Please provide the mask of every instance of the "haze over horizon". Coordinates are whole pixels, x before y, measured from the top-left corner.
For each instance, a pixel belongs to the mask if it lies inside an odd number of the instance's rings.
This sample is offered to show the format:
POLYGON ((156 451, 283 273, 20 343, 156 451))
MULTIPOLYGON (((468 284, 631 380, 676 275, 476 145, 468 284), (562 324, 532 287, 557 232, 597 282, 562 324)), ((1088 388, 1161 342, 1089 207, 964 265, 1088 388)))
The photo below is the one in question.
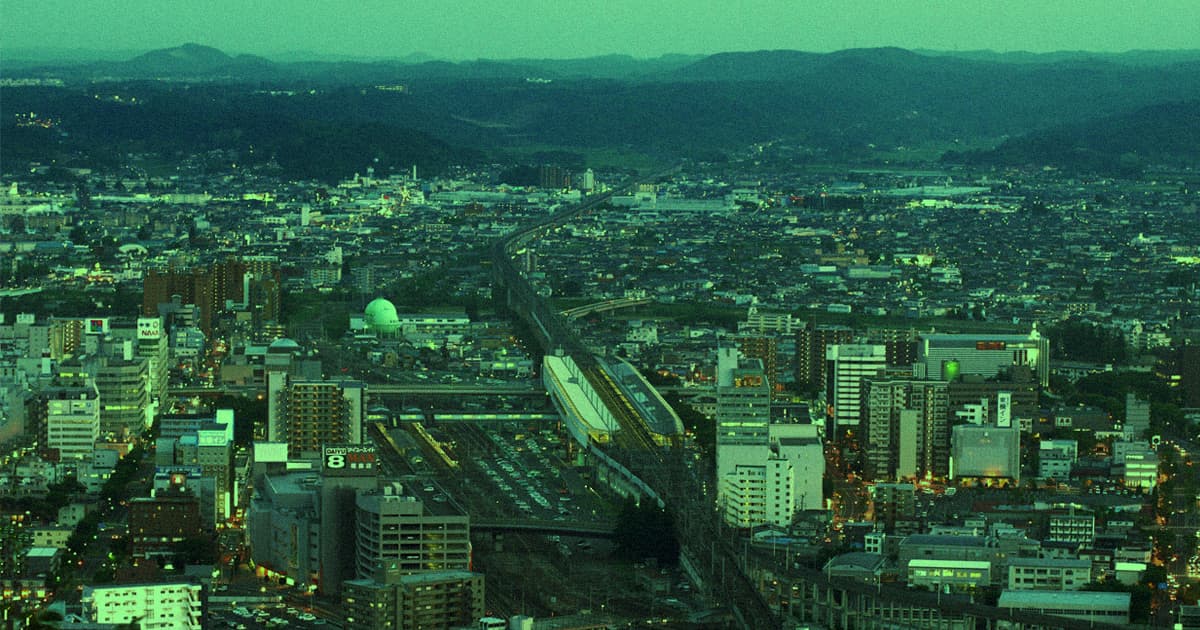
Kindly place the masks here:
POLYGON ((940 2, 901 0, 885 2, 815 0, 803 3, 754 0, 739 2, 614 0, 602 6, 534 0, 504 3, 464 0, 451 10, 436 2, 396 3, 382 1, 302 3, 268 0, 249 6, 233 0, 183 4, 138 0, 98 0, 94 2, 6 0, 0 7, 6 33, 0 56, 12 58, 12 51, 46 50, 143 51, 194 43, 215 47, 231 54, 254 54, 272 58, 294 55, 396 58, 419 54, 446 59, 576 58, 612 54, 653 57, 665 54, 697 54, 770 49, 787 49, 823 52, 852 48, 894 47, 951 51, 1044 52, 1066 51, 1111 52, 1200 48, 1200 3, 1184 0, 1149 2, 1092 1, 1047 3, 1029 0, 940 2))

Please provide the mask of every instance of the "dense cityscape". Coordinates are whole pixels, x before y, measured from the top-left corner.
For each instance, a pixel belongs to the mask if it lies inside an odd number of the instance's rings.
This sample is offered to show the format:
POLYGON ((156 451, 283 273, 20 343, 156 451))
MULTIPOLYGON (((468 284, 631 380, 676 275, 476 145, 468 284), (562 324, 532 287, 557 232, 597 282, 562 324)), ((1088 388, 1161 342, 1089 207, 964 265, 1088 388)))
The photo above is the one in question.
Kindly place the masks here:
MULTIPOLYGON (((856 157, 792 135, 669 154, 658 150, 461 152, 380 131, 411 150, 386 153, 346 137, 293 148, 319 153, 295 164, 284 145, 197 146, 180 131, 177 151, 158 149, 162 102, 214 94, 214 120, 250 101, 294 112, 335 94, 172 74, 150 80, 119 64, 85 71, 16 67, 3 73, 5 155, 0 176, 0 618, 6 628, 518 628, 1200 628, 1200 309, 1200 172, 1193 161, 1122 156, 1112 169, 1033 160, 1005 166, 898 146, 856 157)), ((408 94, 400 81, 361 87, 362 99, 408 94)), ((514 91, 551 86, 553 80, 523 76, 514 91)))

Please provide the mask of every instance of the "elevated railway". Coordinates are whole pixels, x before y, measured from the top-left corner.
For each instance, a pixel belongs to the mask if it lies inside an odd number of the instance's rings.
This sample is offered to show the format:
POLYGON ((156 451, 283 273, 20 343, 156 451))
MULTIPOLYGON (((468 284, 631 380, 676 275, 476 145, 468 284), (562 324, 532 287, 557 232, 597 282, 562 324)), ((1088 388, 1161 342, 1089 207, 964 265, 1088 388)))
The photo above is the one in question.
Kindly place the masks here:
MULTIPOLYGON (((491 253, 495 286, 507 306, 529 325, 544 353, 561 352, 572 357, 621 427, 613 442, 601 449, 605 455, 635 474, 676 514, 684 556, 708 560, 692 562, 703 574, 702 580, 709 594, 729 606, 742 627, 757 629, 780 628, 782 623, 750 579, 740 571, 737 558, 728 545, 719 545, 717 518, 711 499, 704 494, 704 484, 686 481, 695 474, 687 468, 684 451, 678 444, 666 449, 656 445, 646 421, 613 381, 600 368, 593 352, 581 340, 569 316, 553 310, 522 275, 514 262, 515 252, 566 220, 594 210, 611 199, 614 194, 630 189, 639 182, 634 181, 621 188, 588 199, 577 205, 563 209, 497 242, 491 253)), ((657 180, 664 172, 649 177, 657 180)))

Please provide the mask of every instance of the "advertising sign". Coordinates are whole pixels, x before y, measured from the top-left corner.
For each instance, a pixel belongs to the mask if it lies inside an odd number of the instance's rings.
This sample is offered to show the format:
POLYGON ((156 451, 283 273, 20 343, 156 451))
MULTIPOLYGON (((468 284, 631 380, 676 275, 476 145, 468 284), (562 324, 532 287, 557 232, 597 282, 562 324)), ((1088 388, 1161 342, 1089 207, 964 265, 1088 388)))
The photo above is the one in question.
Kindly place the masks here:
POLYGON ((341 476, 368 476, 376 474, 377 462, 377 455, 375 445, 340 445, 338 446, 324 446, 322 454, 322 465, 324 474, 329 474, 341 476))

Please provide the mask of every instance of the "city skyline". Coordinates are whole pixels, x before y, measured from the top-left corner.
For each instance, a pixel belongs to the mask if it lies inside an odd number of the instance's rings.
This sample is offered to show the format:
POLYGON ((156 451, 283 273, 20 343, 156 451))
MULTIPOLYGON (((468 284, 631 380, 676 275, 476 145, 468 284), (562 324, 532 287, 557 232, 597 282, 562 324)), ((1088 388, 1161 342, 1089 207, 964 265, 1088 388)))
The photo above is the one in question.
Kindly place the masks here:
POLYGON ((233 54, 254 54, 277 58, 327 57, 400 58, 416 54, 445 59, 574 58, 613 54, 652 57, 668 54, 699 55, 738 51, 788 49, 822 52, 851 48, 893 47, 952 51, 1043 52, 1068 51, 1112 52, 1200 48, 1200 36, 1189 26, 1200 22, 1200 4, 1178 1, 1152 3, 1084 2, 1041 3, 1033 2, 845 2, 814 1, 798 5, 784 2, 698 3, 673 0, 648 4, 621 0, 598 7, 576 4, 565 7, 535 0, 516 3, 465 2, 450 11, 435 3, 302 3, 262 2, 251 7, 224 0, 204 3, 164 5, 143 1, 55 2, 6 2, 2 11, 7 27, 3 55, 11 59, 34 52, 60 50, 133 53, 191 42, 212 46, 233 54))

